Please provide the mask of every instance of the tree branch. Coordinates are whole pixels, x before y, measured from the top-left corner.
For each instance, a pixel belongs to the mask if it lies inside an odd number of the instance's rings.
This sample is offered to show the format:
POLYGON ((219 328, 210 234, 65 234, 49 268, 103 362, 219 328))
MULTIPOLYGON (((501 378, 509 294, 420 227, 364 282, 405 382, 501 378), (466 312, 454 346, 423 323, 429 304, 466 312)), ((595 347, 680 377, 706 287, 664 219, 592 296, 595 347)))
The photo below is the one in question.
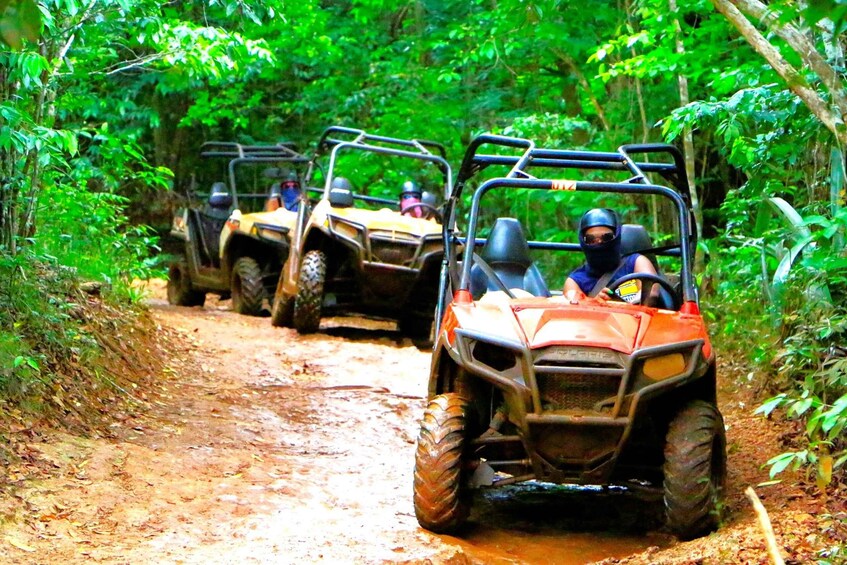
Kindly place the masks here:
POLYGON ((806 65, 820 78, 832 96, 833 101, 843 117, 847 116, 847 99, 844 92, 844 86, 835 70, 816 49, 814 43, 794 25, 780 23, 779 15, 758 0, 732 0, 735 5, 743 12, 763 22, 788 44, 801 58, 806 65))
POLYGON ((789 89, 803 101, 811 111, 836 138, 841 145, 847 145, 847 131, 839 118, 834 114, 829 106, 815 90, 811 88, 797 70, 788 63, 777 49, 756 29, 730 0, 710 0, 716 9, 725 16, 747 41, 771 66, 785 81, 789 89))
POLYGON ((597 99, 594 95, 588 82, 585 76, 578 67, 572 57, 566 53, 557 49, 553 49, 553 53, 574 73, 579 83, 585 91, 596 111, 599 119, 605 131, 610 131, 610 125, 606 117, 602 107, 597 99))

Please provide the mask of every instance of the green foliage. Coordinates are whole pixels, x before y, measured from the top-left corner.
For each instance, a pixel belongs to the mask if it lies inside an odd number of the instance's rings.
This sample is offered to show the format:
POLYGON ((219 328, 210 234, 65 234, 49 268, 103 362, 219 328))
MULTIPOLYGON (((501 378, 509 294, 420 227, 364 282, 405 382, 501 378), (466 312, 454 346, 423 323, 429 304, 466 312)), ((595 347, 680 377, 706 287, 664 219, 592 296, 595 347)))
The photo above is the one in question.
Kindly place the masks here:
POLYGON ((36 41, 38 37, 41 23, 41 14, 37 3, 33 0, 0 0, 0 42, 19 50, 23 45, 23 40, 36 41))

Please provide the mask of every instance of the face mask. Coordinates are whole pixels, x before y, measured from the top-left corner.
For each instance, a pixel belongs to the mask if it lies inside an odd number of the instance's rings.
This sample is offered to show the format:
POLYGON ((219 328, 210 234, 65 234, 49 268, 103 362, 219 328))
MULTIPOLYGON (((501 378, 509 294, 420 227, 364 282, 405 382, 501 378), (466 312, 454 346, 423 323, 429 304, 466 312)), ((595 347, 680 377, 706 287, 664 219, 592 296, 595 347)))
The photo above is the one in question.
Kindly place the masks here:
POLYGON ((290 211, 296 211, 299 203, 300 191, 296 185, 291 184, 283 186, 282 191, 283 206, 290 211))
POLYGON ((585 255, 590 274, 594 276, 599 276, 613 270, 620 264, 621 258, 621 248, 620 227, 618 227, 612 240, 607 242, 591 245, 586 244, 584 240, 584 235, 580 235, 580 246, 585 255))
MULTIPOLYGON (((412 194, 402 196, 401 201, 401 211, 414 204, 420 203, 422 201, 413 194, 412 194)), ((420 218, 423 214, 421 207, 416 206, 410 209, 405 213, 415 217, 420 218)))

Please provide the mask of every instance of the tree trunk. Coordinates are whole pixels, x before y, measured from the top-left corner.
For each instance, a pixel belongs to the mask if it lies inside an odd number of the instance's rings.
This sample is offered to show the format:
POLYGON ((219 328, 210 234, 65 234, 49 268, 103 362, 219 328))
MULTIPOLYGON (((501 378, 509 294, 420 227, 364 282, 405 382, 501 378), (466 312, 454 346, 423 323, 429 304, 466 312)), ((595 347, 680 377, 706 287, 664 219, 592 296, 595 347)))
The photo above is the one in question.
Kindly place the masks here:
MULTIPOLYGON (((698 242, 702 239, 702 231, 703 217, 697 193, 695 177, 695 155, 692 130, 690 126, 685 126, 683 132, 683 149, 685 161, 686 176, 690 190, 692 207, 696 225, 696 233, 698 242)), ((682 31, 678 16, 678 8, 676 0, 669 0, 669 8, 672 15, 675 34, 675 49, 677 54, 684 58, 686 52, 682 39, 682 31)), ((680 105, 684 107, 690 103, 687 77, 681 72, 677 75, 680 105)), ((695 253, 695 269, 702 267, 703 258, 701 253, 695 253)))

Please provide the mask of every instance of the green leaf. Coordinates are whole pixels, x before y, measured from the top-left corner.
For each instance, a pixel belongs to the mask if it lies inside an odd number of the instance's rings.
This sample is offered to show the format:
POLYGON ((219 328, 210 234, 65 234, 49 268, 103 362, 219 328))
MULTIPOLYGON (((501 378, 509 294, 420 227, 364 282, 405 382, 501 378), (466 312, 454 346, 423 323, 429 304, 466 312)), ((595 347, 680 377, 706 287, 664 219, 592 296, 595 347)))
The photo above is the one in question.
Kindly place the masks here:
POLYGON ((771 466, 769 473, 769 477, 772 479, 777 475, 785 470, 796 458, 796 453, 784 453, 768 460, 767 464, 771 466))
POLYGON ((757 408, 754 413, 761 413, 768 416, 777 408, 786 402, 787 394, 782 393, 765 401, 762 405, 757 408))

